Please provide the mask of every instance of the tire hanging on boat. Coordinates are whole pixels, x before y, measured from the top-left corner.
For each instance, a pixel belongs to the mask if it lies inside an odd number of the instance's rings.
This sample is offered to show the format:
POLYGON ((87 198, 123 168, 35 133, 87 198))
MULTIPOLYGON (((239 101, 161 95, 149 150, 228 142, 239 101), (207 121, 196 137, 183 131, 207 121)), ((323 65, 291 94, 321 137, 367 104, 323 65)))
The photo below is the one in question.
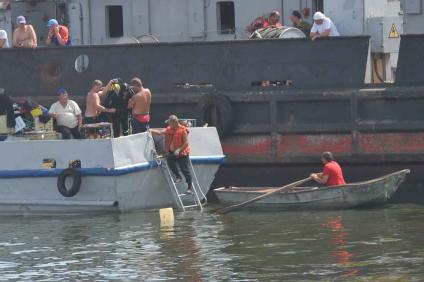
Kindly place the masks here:
POLYGON ((60 193, 62 195, 65 197, 72 197, 76 195, 79 192, 81 184, 81 174, 78 170, 71 168, 67 168, 60 173, 57 182, 57 186, 60 193), (71 188, 67 189, 65 184, 66 180, 69 176, 73 178, 73 183, 71 188))
POLYGON ((218 94, 205 94, 200 100, 197 106, 198 110, 198 120, 200 125, 208 124, 210 126, 214 126, 216 127, 220 137, 224 137, 232 130, 233 122, 233 115, 231 103, 228 97, 224 95, 218 94))

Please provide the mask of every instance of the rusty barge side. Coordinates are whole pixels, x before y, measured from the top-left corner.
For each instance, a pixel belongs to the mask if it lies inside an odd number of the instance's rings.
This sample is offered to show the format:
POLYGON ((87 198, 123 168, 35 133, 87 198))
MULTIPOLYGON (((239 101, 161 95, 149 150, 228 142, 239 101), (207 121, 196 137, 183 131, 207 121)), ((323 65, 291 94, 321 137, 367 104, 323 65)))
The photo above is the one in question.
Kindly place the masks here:
POLYGON ((331 149, 345 168, 346 178, 350 181, 367 180, 402 168, 411 168, 412 172, 399 192, 397 199, 424 203, 424 168, 424 75, 421 68, 424 64, 421 48, 424 44, 424 35, 402 36, 396 84, 365 85, 364 80, 369 69, 369 37, 343 37, 312 42, 300 39, 286 40, 244 41, 189 43, 164 43, 144 45, 96 46, 31 50, 0 50, 0 86, 11 96, 29 97, 47 105, 55 100, 54 91, 57 87, 66 87, 75 99, 82 101, 93 79, 107 80, 116 76, 128 80, 135 75, 141 75, 146 86, 152 89, 154 94, 152 126, 161 126, 170 113, 218 126, 222 131, 222 144, 228 160, 218 175, 216 184, 243 185, 279 185, 320 169, 319 156, 322 151, 331 149), (263 81, 275 82, 278 86, 272 87, 257 86, 263 81))

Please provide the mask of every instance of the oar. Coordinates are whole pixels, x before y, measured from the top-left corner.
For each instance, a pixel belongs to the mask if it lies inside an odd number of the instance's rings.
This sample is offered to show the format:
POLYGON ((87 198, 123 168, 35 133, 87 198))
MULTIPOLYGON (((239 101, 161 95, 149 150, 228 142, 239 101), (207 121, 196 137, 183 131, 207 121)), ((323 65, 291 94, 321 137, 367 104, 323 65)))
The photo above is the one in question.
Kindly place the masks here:
POLYGON ((311 180, 311 176, 307 178, 303 179, 284 186, 276 189, 275 190, 259 196, 239 204, 237 204, 219 209, 215 212, 222 214, 224 214, 240 208, 245 206, 276 193, 280 192, 284 192, 289 190, 292 188, 302 184, 311 180))

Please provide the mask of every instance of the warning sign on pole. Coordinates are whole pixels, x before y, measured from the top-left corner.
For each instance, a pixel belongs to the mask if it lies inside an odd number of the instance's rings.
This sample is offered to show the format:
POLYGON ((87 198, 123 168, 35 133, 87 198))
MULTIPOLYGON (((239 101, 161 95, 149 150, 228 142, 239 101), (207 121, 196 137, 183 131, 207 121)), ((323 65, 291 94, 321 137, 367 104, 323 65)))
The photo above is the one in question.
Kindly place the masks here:
POLYGON ((395 25, 396 24, 392 24, 389 35, 389 38, 399 38, 399 33, 395 25))

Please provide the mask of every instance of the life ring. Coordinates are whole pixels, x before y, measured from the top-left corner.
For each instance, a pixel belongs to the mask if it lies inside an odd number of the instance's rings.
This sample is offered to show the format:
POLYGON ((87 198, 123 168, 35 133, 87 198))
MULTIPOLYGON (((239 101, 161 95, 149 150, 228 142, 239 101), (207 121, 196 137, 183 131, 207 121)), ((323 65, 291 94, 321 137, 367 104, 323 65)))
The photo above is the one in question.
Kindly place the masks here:
POLYGON ((223 95, 217 94, 205 94, 200 100, 197 107, 198 109, 198 119, 200 124, 206 124, 216 127, 220 137, 224 137, 232 130, 233 122, 233 115, 231 103, 228 97, 223 95))
POLYGON ((71 168, 67 168, 60 173, 57 182, 57 186, 60 193, 62 195, 65 197, 72 197, 78 193, 80 189, 81 183, 81 175, 79 171, 75 169, 71 168), (73 179, 73 183, 71 188, 67 190, 65 182, 68 177, 72 177, 73 179))

